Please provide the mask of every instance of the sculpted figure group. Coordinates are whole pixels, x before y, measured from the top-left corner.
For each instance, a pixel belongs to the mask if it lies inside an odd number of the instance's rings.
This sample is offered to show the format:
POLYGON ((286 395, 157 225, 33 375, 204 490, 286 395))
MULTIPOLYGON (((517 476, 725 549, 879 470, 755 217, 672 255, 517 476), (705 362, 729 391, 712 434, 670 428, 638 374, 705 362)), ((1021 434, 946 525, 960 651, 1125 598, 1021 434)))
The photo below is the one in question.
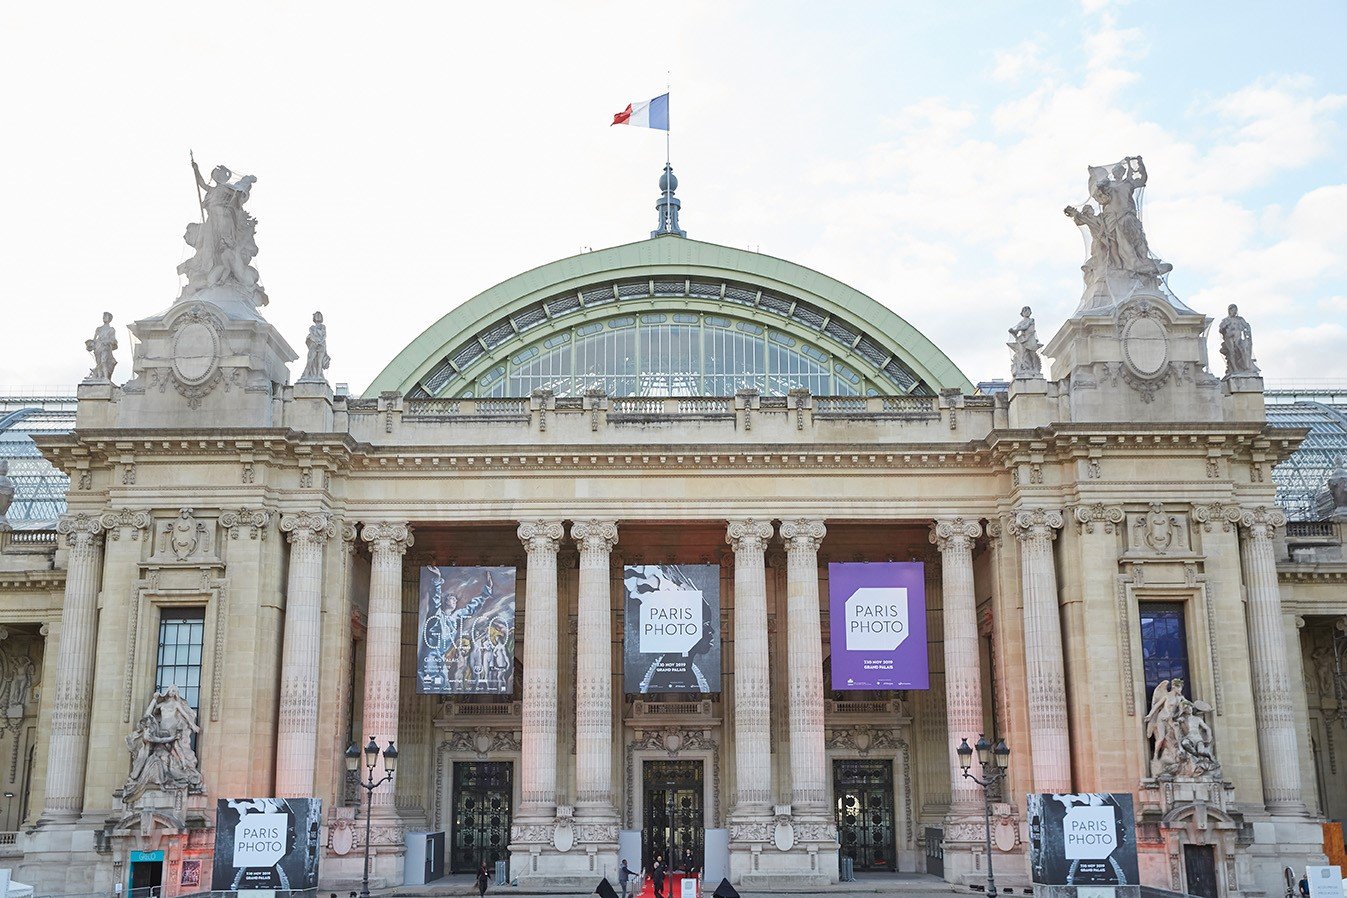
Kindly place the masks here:
POLYGON ((1144 719, 1147 737, 1153 741, 1151 776, 1172 776, 1196 778, 1219 778, 1222 769, 1215 757, 1213 732, 1202 715, 1211 709, 1205 702, 1188 700, 1183 694, 1183 679, 1162 680, 1154 691, 1150 710, 1144 719))
POLYGON ((193 735, 200 732, 195 712, 181 695, 176 685, 170 685, 164 691, 155 693, 135 729, 125 740, 131 757, 131 769, 123 792, 129 802, 148 790, 173 791, 200 785, 201 779, 197 758, 191 744, 193 735))
POLYGON ((1136 200, 1136 192, 1146 185, 1148 177, 1141 156, 1127 157, 1111 166, 1090 166, 1088 187, 1090 198, 1098 204, 1098 211, 1089 202, 1078 208, 1067 206, 1064 210, 1065 215, 1088 230, 1091 236, 1091 255, 1085 267, 1087 285, 1109 271, 1130 274, 1146 286, 1154 288, 1173 267, 1153 256, 1147 243, 1136 200))
POLYGON ((202 222, 189 224, 184 235, 185 242, 195 250, 194 255, 177 268, 188 279, 179 300, 186 299, 205 288, 226 285, 235 286, 253 306, 267 305, 268 300, 256 270, 250 263, 258 251, 255 239, 256 221, 244 208, 257 177, 249 175, 231 182, 232 171, 222 164, 213 169, 210 182, 206 181, 194 160, 191 164, 201 196, 202 222))

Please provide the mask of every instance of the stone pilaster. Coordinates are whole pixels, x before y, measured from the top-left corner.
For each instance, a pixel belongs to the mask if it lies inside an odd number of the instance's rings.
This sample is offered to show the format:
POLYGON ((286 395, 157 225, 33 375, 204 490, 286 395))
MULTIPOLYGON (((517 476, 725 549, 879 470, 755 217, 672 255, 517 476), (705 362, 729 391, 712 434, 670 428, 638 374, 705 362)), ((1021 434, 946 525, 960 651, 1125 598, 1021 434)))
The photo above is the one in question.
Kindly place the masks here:
POLYGON ((579 547, 578 630, 590 650, 578 652, 576 699, 576 818, 590 817, 606 822, 617 822, 612 786, 613 741, 612 736, 612 633, 610 555, 618 539, 617 524, 612 521, 589 520, 573 522, 570 535, 579 547))
POLYGON ((1052 544, 1064 521, 1060 511, 1039 508, 1015 512, 1009 526, 1020 542, 1025 644, 1034 792, 1071 792, 1071 778, 1063 647, 1052 544))
POLYGON ((528 521, 520 524, 517 532, 527 551, 524 640, 521 780, 521 806, 515 818, 519 823, 550 823, 556 814, 557 687, 558 595, 557 555, 563 528, 560 521, 528 521))
MULTIPOLYGON (((398 721, 401 653, 402 558, 414 541, 409 525, 404 522, 371 521, 362 523, 361 535, 371 549, 371 568, 366 640, 365 686, 362 743, 373 737, 382 749, 398 738, 398 721)), ((390 781, 378 787, 372 795, 371 806, 374 813, 390 814, 393 810, 394 784, 390 781)))
POLYGON ((972 558, 973 542, 983 531, 978 522, 956 517, 936 520, 928 537, 941 553, 943 629, 948 734, 946 751, 950 772, 950 817, 974 817, 982 810, 981 788, 962 775, 955 749, 962 739, 968 738, 971 745, 984 730, 979 645, 972 558))
POLYGON ((1270 813, 1281 815, 1304 815, 1306 811, 1301 795, 1300 754, 1292 707, 1290 668, 1286 648, 1273 538, 1276 528, 1286 522, 1280 509, 1261 507, 1241 511, 1239 522, 1241 528, 1247 595, 1247 609, 1255 711, 1266 807, 1270 813))
POLYGON ((766 821, 772 817, 770 727, 770 696, 765 567, 765 549, 773 529, 768 522, 751 519, 730 521, 727 530, 727 540, 734 552, 734 712, 736 795, 732 814, 736 821, 766 821))
POLYGON ((281 797, 301 797, 314 795, 319 703, 321 603, 324 543, 335 535, 336 527, 326 512, 306 512, 283 515, 280 526, 291 544, 285 611, 276 753, 276 796, 281 797))
POLYGON ((827 816, 829 792, 824 737, 824 702, 819 594, 818 549, 827 532, 823 520, 793 520, 781 522, 780 533, 787 549, 787 642, 791 791, 793 814, 804 819, 822 819, 827 816))
POLYGON ((51 820, 74 820, 82 809, 90 720, 97 623, 97 603, 102 555, 102 536, 104 528, 98 517, 84 514, 62 516, 57 526, 58 533, 65 536, 69 547, 68 567, 58 649, 57 676, 48 755, 44 818, 51 820))

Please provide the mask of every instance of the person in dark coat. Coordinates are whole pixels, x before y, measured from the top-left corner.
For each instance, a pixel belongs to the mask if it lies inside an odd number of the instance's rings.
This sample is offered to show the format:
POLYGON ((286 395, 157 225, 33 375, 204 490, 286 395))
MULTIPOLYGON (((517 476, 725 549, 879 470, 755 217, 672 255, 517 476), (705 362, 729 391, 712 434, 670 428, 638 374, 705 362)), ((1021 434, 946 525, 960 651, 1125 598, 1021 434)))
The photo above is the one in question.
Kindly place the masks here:
POLYGON ((651 873, 651 879, 653 886, 654 898, 665 898, 663 891, 665 882, 665 866, 661 855, 657 857, 652 866, 651 873))
POLYGON ((489 883, 489 875, 487 869, 487 864, 483 860, 476 875, 475 884, 480 896, 485 896, 489 883))
POLYGON ((621 860, 618 872, 618 882, 622 891, 622 898, 628 898, 629 892, 631 872, 625 859, 621 860))

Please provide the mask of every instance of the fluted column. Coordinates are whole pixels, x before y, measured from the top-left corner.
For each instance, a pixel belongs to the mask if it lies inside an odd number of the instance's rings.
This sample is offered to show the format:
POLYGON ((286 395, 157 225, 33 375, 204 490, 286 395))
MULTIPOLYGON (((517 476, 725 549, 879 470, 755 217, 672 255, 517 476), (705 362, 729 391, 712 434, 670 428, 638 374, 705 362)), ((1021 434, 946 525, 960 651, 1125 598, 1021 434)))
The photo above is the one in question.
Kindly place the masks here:
MULTIPOLYGON (((362 743, 373 737, 381 748, 398 739, 398 721, 401 653, 402 558, 414 541, 409 525, 403 522, 373 521, 362 524, 362 537, 371 547, 371 567, 366 639, 365 686, 362 743)), ((372 795, 371 806, 374 811, 387 813, 393 809, 394 785, 391 781, 380 785, 372 795)))
POLYGON ((733 814, 740 820, 767 819, 771 811, 770 699, 765 567, 765 547, 773 532, 769 523, 752 519, 730 521, 726 538, 735 553, 734 582, 734 710, 736 798, 733 814))
POLYGON ((578 653, 576 697, 576 763, 577 815, 616 820, 612 788, 612 624, 610 554, 618 539, 617 524, 612 521, 590 520, 573 522, 570 535, 579 547, 578 610, 577 628, 585 643, 593 648, 578 653))
POLYGON ((782 521, 779 531, 787 549, 787 640, 791 789, 793 813, 802 817, 823 818, 827 813, 828 789, 824 732, 824 700, 819 593, 818 549, 827 532, 823 520, 802 520, 782 521))
POLYGON ((336 529, 327 512, 306 512, 283 515, 280 527, 291 543, 287 586, 280 691, 280 711, 277 725, 275 793, 279 797, 300 797, 313 795, 317 747, 322 575, 324 543, 335 535, 336 529))
POLYGON ((936 520, 929 537, 941 554, 944 660, 948 734, 946 750, 950 772, 950 816, 971 816, 980 812, 982 804, 981 790, 973 781, 964 777, 955 750, 961 739, 968 738, 971 744, 984 729, 979 646, 972 555, 973 541, 983 532, 979 522, 956 518, 936 520))
POLYGON ((1062 637, 1052 544, 1064 521, 1060 511, 1040 508, 1017 512, 1011 519, 1010 529, 1020 541, 1026 660, 1034 790, 1040 792, 1071 792, 1071 771, 1062 637))
POLYGON ((1273 538, 1276 528, 1286 522, 1280 509, 1261 507, 1241 512, 1239 519, 1242 534, 1247 595, 1247 610, 1256 723, 1266 806, 1270 813, 1285 815, 1301 815, 1306 812, 1301 793, 1300 755, 1293 713, 1289 661, 1287 657, 1273 538))
POLYGON ((550 820, 556 815, 556 748, 558 723, 557 666, 558 657, 557 554, 563 528, 560 521, 528 521, 520 524, 517 532, 527 551, 524 639, 521 780, 521 805, 518 820, 550 820))
POLYGON ((102 556, 102 524, 97 517, 83 514, 61 517, 56 530, 66 537, 69 553, 57 664, 57 676, 48 755, 44 818, 75 818, 81 812, 86 768, 97 629, 97 599, 102 556))

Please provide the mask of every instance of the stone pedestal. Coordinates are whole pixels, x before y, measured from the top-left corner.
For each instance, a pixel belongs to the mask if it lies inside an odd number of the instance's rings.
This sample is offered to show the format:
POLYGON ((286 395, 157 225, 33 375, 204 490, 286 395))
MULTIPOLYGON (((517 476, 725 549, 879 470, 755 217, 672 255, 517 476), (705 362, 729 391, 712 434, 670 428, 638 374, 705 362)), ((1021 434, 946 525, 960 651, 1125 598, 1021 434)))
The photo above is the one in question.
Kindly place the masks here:
POLYGON ((137 321, 129 327, 138 340, 132 364, 133 376, 123 387, 117 413, 118 427, 177 427, 204 426, 224 420, 234 427, 263 427, 280 425, 281 387, 289 381, 288 365, 298 355, 239 289, 228 285, 207 288, 155 315, 137 321))
POLYGON ((1017 429, 1028 429, 1049 424, 1055 417, 1054 403, 1049 397, 1050 392, 1048 382, 1042 377, 1028 378, 1017 377, 1012 381, 1008 392, 1009 396, 1008 414, 1010 427, 1017 429))
POLYGON ((333 402, 333 393, 331 387, 324 381, 299 381, 292 388, 292 401, 286 405, 284 425, 289 428, 311 433, 325 433, 332 432, 334 423, 333 402))

